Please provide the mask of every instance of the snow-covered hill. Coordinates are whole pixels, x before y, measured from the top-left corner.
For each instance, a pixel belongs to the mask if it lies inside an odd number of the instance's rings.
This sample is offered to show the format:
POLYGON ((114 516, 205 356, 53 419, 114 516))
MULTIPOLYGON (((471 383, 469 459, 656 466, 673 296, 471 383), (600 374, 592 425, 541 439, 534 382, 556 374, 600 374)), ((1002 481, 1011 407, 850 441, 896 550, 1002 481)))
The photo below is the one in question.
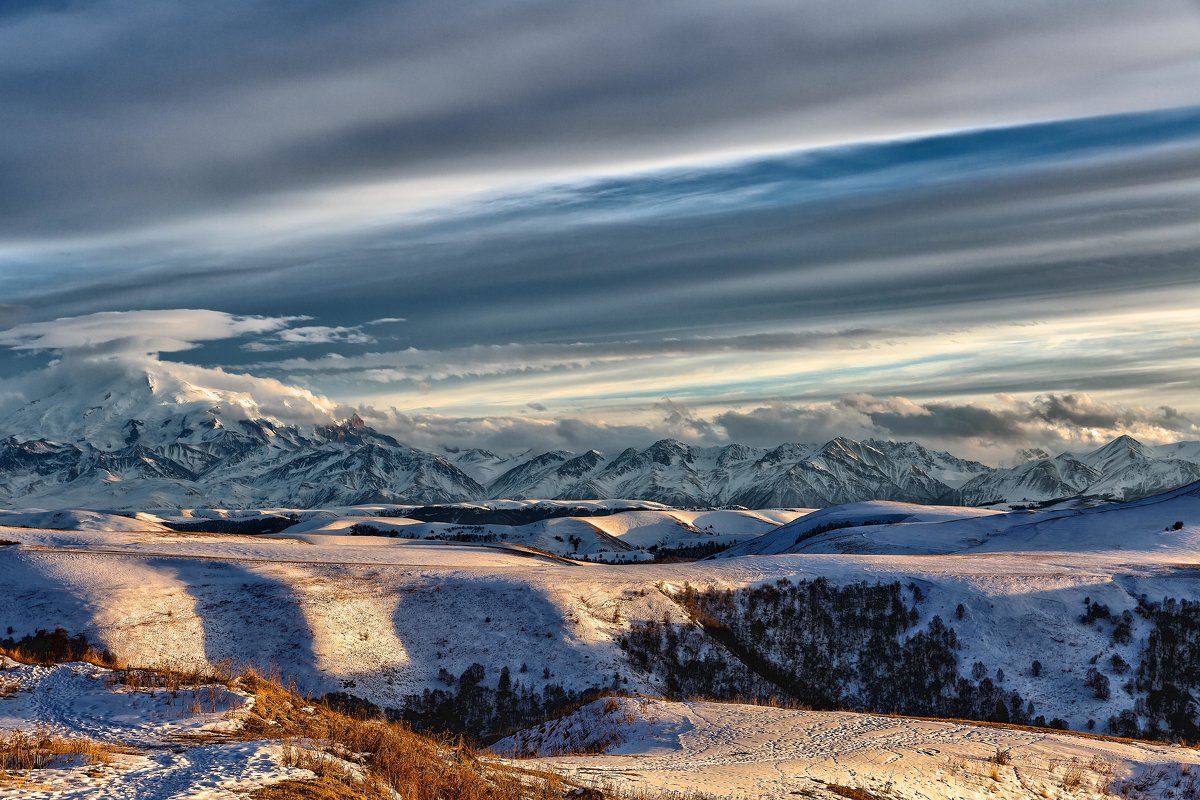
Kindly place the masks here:
MULTIPOLYGON (((308 511, 308 533, 270 537, 174 532, 155 522, 142 530, 106 529, 99 518, 78 519, 79 531, 0 526, 0 539, 18 543, 0 547, 0 582, 11 602, 0 604, 0 627, 20 633, 59 626, 81 633, 131 661, 184 666, 230 658, 239 663, 281 667, 308 692, 346 691, 388 707, 403 707, 412 695, 448 685, 438 675, 460 676, 474 663, 483 664, 486 686, 495 687, 503 669, 531 689, 612 687, 661 695, 670 691, 671 675, 636 660, 624 641, 638 626, 670 624, 681 645, 700 642, 708 673, 746 668, 743 661, 724 652, 725 644, 697 627, 683 597, 688 588, 744 591, 823 580, 831 587, 895 586, 909 635, 925 631, 937 619, 954 631, 956 646, 944 652, 970 686, 984 679, 1034 705, 1029 713, 1085 731, 1129 711, 1144 726, 1145 685, 1133 683, 1158 623, 1144 602, 1200 599, 1194 575, 1195 554, 1200 546, 1200 485, 1129 503, 1006 513, 873 502, 823 511, 738 547, 750 555, 679 564, 600 565, 571 562, 512 544, 483 547, 452 542, 341 535, 329 521, 349 516, 308 511), (821 530, 822 521, 853 526, 821 530)), ((556 521, 557 525, 596 523, 612 539, 656 541, 671 514, 679 515, 669 533, 720 527, 721 515, 660 510, 556 521)), ((775 514, 742 514, 746 526, 784 521, 775 514)), ((861 684, 844 683, 846 707, 856 707, 861 684)), ((764 631, 780 623, 759 603, 764 631)), ((754 638, 770 656, 774 635, 754 638)), ((728 609, 751 609, 734 594, 728 609)))
POLYGON ((536 755, 538 759, 516 763, 620 788, 703 793, 724 797, 992 798, 1018 800, 1034 797, 1080 797, 1182 798, 1199 788, 1200 754, 1194 750, 1007 728, 989 728, 959 723, 697 701, 675 702, 644 698, 599 699, 564 718, 539 725, 495 745, 497 752, 536 755), (1004 763, 996 764, 998 752, 1005 753, 1004 763))
POLYGON ((732 544, 752 540, 810 511, 806 509, 760 511, 742 510, 684 511, 664 507, 595 515, 556 517, 520 524, 468 524, 389 516, 371 516, 368 509, 317 512, 276 535, 318 543, 325 537, 343 535, 391 537, 503 546, 518 545, 569 558, 611 562, 638 562, 681 553, 697 557, 732 544))
MULTIPOLYGON (((0 537, 25 544, 0 548, 0 581, 14 602, 0 605, 0 631, 10 625, 17 633, 59 626, 79 631, 132 661, 182 666, 231 658, 240 663, 281 667, 309 692, 346 691, 394 708, 415 692, 438 687, 439 669, 459 676, 473 663, 482 664, 493 687, 503 666, 538 690, 554 683, 575 689, 610 685, 619 674, 622 688, 662 695, 664 676, 635 670, 616 641, 633 625, 667 618, 675 625, 691 624, 679 606, 664 594, 685 585, 737 587, 823 577, 840 586, 865 580, 922 587, 919 626, 938 615, 958 633, 960 670, 977 661, 1006 674, 1005 687, 1036 703, 1036 713, 1083 729, 1132 707, 1137 699, 1114 690, 1110 698, 1097 699, 1086 682, 1092 657, 1098 654, 1105 672, 1114 653, 1136 666, 1150 623, 1134 614, 1130 640, 1115 644, 1109 623, 1078 624, 1087 597, 1119 614, 1137 607, 1139 596, 1200 598, 1188 568, 1195 549, 1153 552, 1122 550, 1034 559, 1023 553, 991 553, 958 557, 847 555, 753 557, 672 565, 609 566, 568 564, 520 552, 413 540, 328 536, 309 541, 169 533, 51 532, 4 527, 0 537), (1039 676, 1030 674, 1030 663, 1040 659, 1048 668, 1039 676)), ((1194 538, 1196 528, 1169 536, 1194 538)))
POLYGON ((1089 552, 1106 551, 1170 552, 1184 557, 1200 548, 1200 481, 1162 494, 1120 504, 1091 505, 1067 503, 1043 510, 1002 512, 976 508, 924 506, 898 503, 864 502, 820 510, 713 556, 720 559, 751 555, 855 553, 889 555, 921 555, 1043 551, 1089 552))

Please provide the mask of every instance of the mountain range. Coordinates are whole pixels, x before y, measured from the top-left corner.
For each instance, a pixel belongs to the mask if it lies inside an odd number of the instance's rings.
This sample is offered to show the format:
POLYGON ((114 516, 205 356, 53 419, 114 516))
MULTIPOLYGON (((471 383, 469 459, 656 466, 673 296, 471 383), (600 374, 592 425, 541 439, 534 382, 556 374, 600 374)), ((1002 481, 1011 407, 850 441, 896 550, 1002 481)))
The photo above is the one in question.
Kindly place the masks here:
POLYGON ((201 389, 171 374, 116 381, 91 402, 62 387, 15 409, 0 422, 0 504, 12 507, 172 508, 185 507, 308 507, 369 504, 438 504, 492 499, 569 499, 617 498, 654 501, 674 506, 821 507, 868 499, 971 505, 1037 502, 1080 495, 1129 500, 1200 479, 1200 441, 1150 447, 1124 435, 1090 453, 1052 456, 1038 451, 1014 468, 998 469, 911 442, 837 439, 821 444, 785 444, 765 449, 736 444, 700 447, 665 438, 644 449, 629 448, 617 453, 556 451, 507 455, 476 449, 429 451, 413 448, 367 426, 357 415, 339 423, 294 426, 267 415, 250 397, 201 389))

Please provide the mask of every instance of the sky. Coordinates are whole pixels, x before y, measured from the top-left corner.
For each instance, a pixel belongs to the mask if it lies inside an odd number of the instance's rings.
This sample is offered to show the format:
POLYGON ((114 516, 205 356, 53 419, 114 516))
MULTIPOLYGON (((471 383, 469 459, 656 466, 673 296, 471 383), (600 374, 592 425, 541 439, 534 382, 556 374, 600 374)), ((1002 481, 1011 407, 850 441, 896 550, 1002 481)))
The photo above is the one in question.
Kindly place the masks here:
POLYGON ((1200 3, 1189 0, 976 0, 549 2, 211 2, 100 0, 0 1, 0 419, 53 380, 80 381, 99 362, 146 371, 178 364, 262 379, 261 392, 301 386, 416 446, 615 450, 669 436, 700 444, 823 441, 838 435, 913 440, 1000 464, 1022 449, 1083 450, 1125 432, 1150 443, 1200 437, 1200 3))

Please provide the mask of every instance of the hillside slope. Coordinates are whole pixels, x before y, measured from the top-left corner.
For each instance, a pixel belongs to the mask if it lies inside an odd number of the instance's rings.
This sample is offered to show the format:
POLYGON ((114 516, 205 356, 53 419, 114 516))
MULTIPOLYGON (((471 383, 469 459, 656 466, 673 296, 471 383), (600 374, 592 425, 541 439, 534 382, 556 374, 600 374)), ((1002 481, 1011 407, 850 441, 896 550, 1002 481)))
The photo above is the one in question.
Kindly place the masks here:
MULTIPOLYGON (((648 623, 675 625, 679 641, 707 642, 705 651, 731 665, 724 644, 696 628, 681 598, 686 589, 770 586, 784 579, 799 587, 821 577, 837 588, 861 583, 894 587, 915 616, 905 618, 906 636, 925 630, 936 616, 957 636, 956 671, 975 686, 975 662, 996 685, 1033 703, 1033 715, 1061 719, 1072 728, 1104 730, 1110 719, 1133 710, 1144 689, 1120 690, 1138 668, 1157 619, 1143 604, 1169 598, 1200 600, 1193 572, 1200 528, 1200 498, 1195 488, 1107 509, 1016 514, 982 514, 941 522, 896 523, 827 532, 821 536, 858 535, 887 554, 842 553, 745 556, 690 563, 619 566, 567 563, 516 548, 470 546, 447 542, 331 535, 273 538, 150 531, 58 531, 0 527, 0 538, 22 543, 0 548, 0 580, 12 602, 0 604, 0 630, 11 626, 18 633, 59 626, 86 634, 132 661, 183 665, 225 660, 284 668, 307 692, 345 691, 395 709, 427 690, 446 689, 474 663, 482 664, 484 684, 495 688, 506 666, 513 680, 536 691, 613 686, 662 695, 676 677, 632 662, 623 640, 648 623), (1104 677, 1112 691, 1098 695, 1093 671, 1104 677), (978 539, 965 553, 950 547, 969 536, 978 539)), ((864 697, 852 682, 841 687, 851 700, 864 697)))
POLYGON ((728 797, 944 797, 967 798, 1092 797, 1183 798, 1199 789, 1200 751, 998 727, 984 728, 967 724, 693 701, 676 702, 630 697, 617 701, 597 701, 562 719, 541 725, 496 744, 497 752, 535 755, 539 758, 516 762, 623 788, 706 792, 728 797), (997 752, 1005 752, 1005 764, 994 764, 997 752))

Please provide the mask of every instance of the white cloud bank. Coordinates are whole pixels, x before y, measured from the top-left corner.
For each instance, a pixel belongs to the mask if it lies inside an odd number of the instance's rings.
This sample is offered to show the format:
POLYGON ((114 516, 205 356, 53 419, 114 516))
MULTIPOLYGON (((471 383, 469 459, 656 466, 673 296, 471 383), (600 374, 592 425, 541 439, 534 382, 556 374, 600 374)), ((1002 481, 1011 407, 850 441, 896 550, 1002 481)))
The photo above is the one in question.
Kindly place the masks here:
POLYGON ((327 423, 337 418, 336 403, 308 390, 276 380, 159 359, 159 353, 187 351, 201 343, 283 330, 297 318, 241 316, 203 309, 175 309, 101 313, 18 325, 0 333, 0 344, 17 350, 54 352, 56 356, 49 365, 0 384, 0 414, 5 434, 92 442, 109 448, 122 445, 129 419, 137 419, 152 437, 178 437, 185 427, 198 434, 196 423, 217 418, 227 425, 241 419, 268 419, 289 423, 327 423), (173 420, 184 420, 175 427, 166 428, 173 420))
POLYGON ((187 351, 204 342, 279 331, 300 317, 241 316, 207 309, 170 309, 106 312, 21 324, 0 332, 0 344, 17 350, 37 351, 86 352, 97 355, 144 354, 187 351))
MULTIPOLYGON (((913 440, 992 463, 1006 462, 1017 449, 1036 446, 1055 451, 1089 449, 1124 433, 1152 444, 1200 437, 1200 426, 1192 416, 1167 405, 1152 407, 1093 396, 1086 392, 999 393, 982 398, 923 399, 855 392, 820 401, 678 402, 660 397, 622 405, 616 410, 526 400, 488 415, 398 408, 387 402, 342 404, 307 388, 273 378, 159 359, 158 353, 186 351, 208 341, 264 336, 281 342, 299 330, 298 340, 337 334, 335 327, 290 327, 297 317, 249 317, 198 309, 106 313, 17 325, 0 333, 0 344, 17 350, 54 352, 50 365, 0 383, 0 417, 3 433, 81 439, 121 430, 129 418, 158 423, 180 413, 216 414, 227 422, 264 417, 296 425, 326 424, 358 413, 373 426, 419 448, 479 447, 500 451, 598 448, 610 452, 668 437, 710 446, 734 442, 767 447, 786 442, 824 442, 836 436, 913 440)), ((836 358, 850 348, 861 356, 875 332, 855 331, 822 336, 813 334, 679 341, 654 346, 622 341, 599 348, 571 345, 540 348, 484 348, 470 351, 471 371, 488 372, 496 366, 528 377, 535 364, 574 362, 578 367, 637 363, 696 350, 743 360, 750 353, 760 360, 801 347, 836 358)), ((410 366, 427 373, 441 354, 409 350, 391 357, 407 356, 410 366)), ((371 353, 359 361, 333 359, 359 370, 377 368, 388 356, 371 353)), ((302 370, 311 362, 291 360, 285 366, 302 370)))

